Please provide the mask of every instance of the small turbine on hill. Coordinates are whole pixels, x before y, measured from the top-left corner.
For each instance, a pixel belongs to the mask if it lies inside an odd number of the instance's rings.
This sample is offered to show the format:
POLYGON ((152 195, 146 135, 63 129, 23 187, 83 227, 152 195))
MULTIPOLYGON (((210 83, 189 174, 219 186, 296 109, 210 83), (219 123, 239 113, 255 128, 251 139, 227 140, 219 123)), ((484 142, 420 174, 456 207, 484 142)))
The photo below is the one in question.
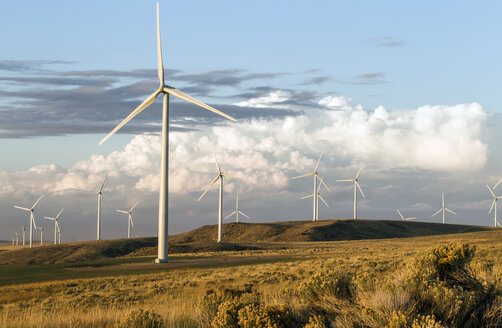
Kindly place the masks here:
POLYGON ((43 245, 43 235, 44 227, 42 224, 42 226, 35 228, 39 230, 40 230, 41 235, 40 244, 41 245, 43 245))
POLYGON ((96 240, 100 240, 101 238, 101 203, 103 195, 103 189, 107 180, 107 177, 105 177, 101 186, 97 192, 84 194, 85 195, 97 195, 97 235, 96 240))
POLYGON ((431 216, 431 218, 435 216, 441 212, 442 212, 442 216, 443 224, 445 224, 445 213, 448 212, 453 213, 451 214, 457 215, 456 213, 449 209, 445 207, 445 200, 444 193, 442 193, 442 208, 441 208, 431 216))
POLYGON ((60 209, 62 210, 53 218, 54 217, 43 217, 48 220, 54 221, 54 244, 57 244, 57 232, 60 231, 58 220, 64 209, 60 209))
POLYGON ((15 234, 16 246, 19 246, 19 234, 20 236, 19 232, 16 231, 15 234))
POLYGON ((317 221, 318 219, 318 201, 319 197, 318 193, 319 189, 318 186, 318 182, 319 180, 320 184, 324 185, 328 191, 330 191, 328 186, 326 185, 321 177, 318 173, 318 170, 321 158, 322 158, 323 154, 321 153, 318 160, 313 172, 306 174, 298 176, 293 177, 292 179, 296 179, 304 177, 312 176, 314 177, 314 181, 313 194, 305 197, 301 199, 303 199, 311 197, 313 197, 313 216, 312 221, 317 221))
POLYGON ((137 201, 131 208, 129 211, 121 210, 116 210, 116 211, 121 213, 128 214, 128 237, 126 238, 130 238, 131 236, 131 229, 134 225, 133 226, 132 213, 133 209, 135 208, 138 203, 137 201))
POLYGON ((22 227, 22 245, 25 246, 25 241, 26 225, 26 220, 24 224, 22 227))
POLYGON ((215 183, 219 180, 220 184, 219 185, 219 201, 218 224, 218 233, 217 242, 220 243, 222 242, 222 226, 223 204, 223 179, 226 175, 226 177, 241 179, 240 178, 233 176, 227 174, 222 172, 219 164, 216 158, 216 156, 213 149, 213 154, 215 161, 218 174, 205 190, 202 194, 197 201, 199 202, 203 197, 215 183))
MULTIPOLYGON (((497 225, 501 225, 498 222, 497 216, 498 200, 502 198, 502 196, 496 196, 493 190, 487 185, 486 186, 490 192, 493 197, 493 201, 489 212, 490 214, 494 208, 494 227, 497 227, 497 225)), ((498 184, 498 183, 494 186, 496 187, 498 184)), ((502 182, 502 179, 501 180, 502 182)))
POLYGON ((239 214, 241 214, 248 219, 250 219, 250 217, 246 215, 246 214, 239 210, 239 198, 237 194, 236 199, 236 206, 235 210, 226 217, 224 218, 227 219, 231 217, 231 216, 235 214, 235 222, 238 223, 239 223, 239 214))
POLYGON ((357 190, 359 190, 362 196, 365 198, 365 196, 362 190, 358 181, 358 178, 365 164, 362 164, 362 165, 358 171, 353 179, 337 180, 335 181, 340 182, 353 182, 354 184, 354 205, 353 220, 357 219, 357 190))
POLYGON ((319 184, 317 188, 317 193, 302 197, 301 198, 301 199, 305 199, 316 196, 318 199, 315 206, 316 206, 315 213, 315 219, 312 221, 319 221, 319 198, 325 205, 325 206, 329 208, 329 206, 320 193, 320 189, 322 185, 323 184, 319 184))
POLYGON ((14 206, 15 208, 23 210, 30 212, 30 248, 32 247, 33 241, 33 229, 37 229, 34 217, 34 210, 36 206, 42 198, 45 195, 43 195, 39 197, 39 198, 33 205, 31 208, 26 208, 18 206, 14 206))
POLYGON ((233 121, 237 121, 234 118, 172 87, 167 85, 164 80, 164 70, 162 56, 159 16, 159 5, 157 1, 157 39, 158 75, 160 84, 158 88, 149 96, 119 124, 104 138, 98 143, 101 144, 128 122, 146 108, 154 102, 158 95, 163 94, 162 143, 160 179, 159 206, 158 227, 158 254, 157 263, 166 263, 168 259, 167 255, 168 249, 168 158, 169 154, 168 150, 169 140, 169 94, 206 109, 233 121))
POLYGON ((403 221, 406 221, 416 219, 416 217, 409 217, 405 218, 403 214, 397 209, 396 210, 397 212, 403 221))

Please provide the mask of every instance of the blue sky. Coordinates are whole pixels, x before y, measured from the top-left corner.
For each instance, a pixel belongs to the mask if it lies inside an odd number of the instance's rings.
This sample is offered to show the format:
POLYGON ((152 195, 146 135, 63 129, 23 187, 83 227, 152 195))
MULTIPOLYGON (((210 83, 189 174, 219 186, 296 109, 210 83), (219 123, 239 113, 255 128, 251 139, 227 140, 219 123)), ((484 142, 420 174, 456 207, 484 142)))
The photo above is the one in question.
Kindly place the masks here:
MULTIPOLYGON (((251 124, 283 124, 288 117, 309 118, 313 124, 300 126, 314 130, 324 124, 314 123, 316 112, 332 110, 341 102, 348 113, 360 113, 357 105, 372 114, 379 105, 385 107, 391 118, 384 118, 386 129, 369 122, 371 138, 391 133, 404 120, 422 120, 424 116, 415 113, 422 106, 431 106, 437 133, 443 152, 485 160, 462 166, 455 162, 442 168, 426 163, 417 167, 403 159, 399 170, 411 170, 421 178, 425 175, 432 182, 438 174, 454 181, 461 172, 489 180, 496 178, 500 159, 491 153, 498 147, 497 125, 502 111, 499 98, 502 47, 498 33, 502 26, 498 15, 502 9, 499 1, 418 2, 384 1, 339 2, 317 1, 307 4, 301 1, 160 1, 161 30, 167 82, 251 124), (461 118, 474 130, 465 132, 465 148, 451 149, 460 142, 437 129, 457 128, 458 117, 446 109, 433 106, 445 106, 466 114, 461 118), (468 107, 473 103, 480 104, 482 111, 468 107), (486 146, 477 148, 476 141, 486 146)), ((109 160, 112 151, 125 152, 134 135, 156 132, 160 103, 156 103, 128 129, 98 148, 96 143, 156 85, 155 1, 91 1, 79 2, 57 1, 25 1, 0 3, 0 151, 4 154, 0 166, 5 185, 14 188, 13 177, 41 164, 56 165, 58 169, 43 179, 68 176, 79 162, 91 163, 100 155, 109 160)), ((186 129, 198 131, 235 156, 240 156, 228 144, 229 135, 219 138, 215 129, 229 127, 223 122, 191 107, 173 102, 173 127, 185 142, 202 138, 186 129), (199 115, 203 115, 203 121, 193 121, 199 115)), ((350 152, 348 142, 331 144, 331 151, 339 151, 345 155, 331 155, 328 167, 352 169, 364 161, 374 159, 373 180, 390 167, 370 152, 350 152)), ((304 165, 319 152, 316 146, 307 143, 297 149, 306 156, 304 165)), ((5 197, 3 203, 36 197, 38 185, 18 194, 16 199, 5 197)), ((82 176, 89 175, 91 182, 113 168, 103 165, 103 170, 79 171, 82 176)), ((193 204, 184 204, 172 209, 180 215, 200 217, 198 210, 187 215, 193 204)), ((116 185, 135 186, 129 174, 120 181, 117 174, 116 185)), ((394 186, 405 184, 403 176, 393 173, 394 186)), ((155 201, 143 209, 146 215, 154 214, 155 201)), ((12 222, 11 216, 19 213, 9 211, 2 220, 12 222)), ((277 182, 277 188, 301 188, 277 182)), ((243 128, 236 140, 249 138, 243 128)), ((114 197, 120 199, 121 188, 116 187, 114 197)), ((285 163, 286 159, 274 153, 278 162, 285 163)), ((475 223, 467 213, 463 221, 475 223)), ((185 231, 194 224, 174 228, 185 231)), ((377 217, 390 216, 391 208, 377 217)), ((188 189, 178 191, 181 195, 195 191, 188 189)), ((154 233, 154 224, 143 233, 154 233)), ((293 167, 288 167, 284 174, 294 173, 293 167)), ((457 205, 467 206, 465 199, 457 205)), ((191 158, 179 158, 180 163, 191 158)))

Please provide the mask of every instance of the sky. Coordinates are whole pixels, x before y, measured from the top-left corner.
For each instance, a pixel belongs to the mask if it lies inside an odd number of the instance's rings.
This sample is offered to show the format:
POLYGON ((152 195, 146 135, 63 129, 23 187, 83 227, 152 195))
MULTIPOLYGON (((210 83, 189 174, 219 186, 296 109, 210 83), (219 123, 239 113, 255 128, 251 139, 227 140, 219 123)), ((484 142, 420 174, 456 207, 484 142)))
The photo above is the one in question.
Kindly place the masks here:
MULTIPOLYGON (((211 149, 212 144, 223 171, 241 178, 225 180, 224 214, 232 212, 238 192, 241 209, 255 222, 311 219, 312 201, 300 199, 312 193, 312 178, 290 180, 294 176, 312 172, 320 153, 324 153, 318 170, 331 191, 320 189, 330 208, 320 206, 320 218, 351 218, 353 202, 352 185, 335 180, 352 178, 364 162, 360 180, 366 198, 359 197, 359 217, 370 219, 399 219, 396 208, 425 222, 440 222, 440 217, 430 218, 441 205, 441 192, 445 193, 448 207, 459 215, 446 217, 449 223, 493 225, 490 194, 485 185, 493 186, 502 176, 500 148, 502 113, 500 98, 502 44, 500 40, 502 2, 495 1, 469 2, 336 1, 233 1, 160 1, 162 48, 167 83, 237 118, 236 124, 192 105, 171 98, 170 112, 169 233, 178 233, 217 222, 217 190, 216 186, 198 203, 197 198, 217 174, 211 149)), ((27 219, 27 213, 15 209, 13 205, 30 207, 41 194, 45 195, 34 213, 38 225, 44 224, 43 216, 53 216, 63 207, 63 240, 89 240, 95 238, 96 198, 80 194, 96 191, 106 175, 103 212, 103 238, 120 238, 127 234, 127 217, 115 211, 139 203, 133 214, 133 236, 156 236, 160 153, 161 103, 159 99, 101 146, 96 144, 157 87, 156 66, 155 1, 80 1, 5 1, 0 6, 0 240, 9 240, 27 219)))

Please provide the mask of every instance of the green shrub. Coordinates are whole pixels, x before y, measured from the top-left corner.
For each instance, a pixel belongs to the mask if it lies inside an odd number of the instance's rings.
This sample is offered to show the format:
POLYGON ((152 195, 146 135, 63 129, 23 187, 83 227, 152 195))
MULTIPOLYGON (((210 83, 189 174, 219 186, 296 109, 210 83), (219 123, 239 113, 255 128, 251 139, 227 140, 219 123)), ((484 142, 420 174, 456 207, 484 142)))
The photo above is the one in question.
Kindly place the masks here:
POLYGON ((319 315, 315 315, 309 318, 309 322, 303 327, 305 328, 328 328, 328 326, 326 324, 326 319, 323 317, 319 315))
POLYGON ((311 303, 315 303, 325 297, 334 297, 342 300, 353 301, 356 295, 356 289, 351 276, 343 273, 328 271, 326 272, 322 272, 315 275, 307 282, 303 283, 298 287, 297 291, 300 297, 306 301, 311 303))
POLYGON ((238 311, 238 324, 240 328, 280 328, 284 327, 283 322, 280 311, 278 311, 274 308, 266 307, 252 304, 254 305, 248 305, 244 307, 238 311))
POLYGON ((147 311, 139 310, 137 311, 132 311, 129 315, 125 317, 116 324, 116 328, 160 328, 164 327, 164 323, 160 315, 147 311))

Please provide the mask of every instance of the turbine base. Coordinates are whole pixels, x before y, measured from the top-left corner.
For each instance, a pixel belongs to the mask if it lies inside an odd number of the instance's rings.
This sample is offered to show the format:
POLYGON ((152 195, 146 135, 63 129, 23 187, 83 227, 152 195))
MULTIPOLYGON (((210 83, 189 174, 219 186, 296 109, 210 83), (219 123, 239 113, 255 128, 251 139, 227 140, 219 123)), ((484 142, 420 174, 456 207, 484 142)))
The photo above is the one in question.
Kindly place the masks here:
POLYGON ((168 263, 168 259, 155 259, 155 261, 153 262, 158 263, 168 263))

